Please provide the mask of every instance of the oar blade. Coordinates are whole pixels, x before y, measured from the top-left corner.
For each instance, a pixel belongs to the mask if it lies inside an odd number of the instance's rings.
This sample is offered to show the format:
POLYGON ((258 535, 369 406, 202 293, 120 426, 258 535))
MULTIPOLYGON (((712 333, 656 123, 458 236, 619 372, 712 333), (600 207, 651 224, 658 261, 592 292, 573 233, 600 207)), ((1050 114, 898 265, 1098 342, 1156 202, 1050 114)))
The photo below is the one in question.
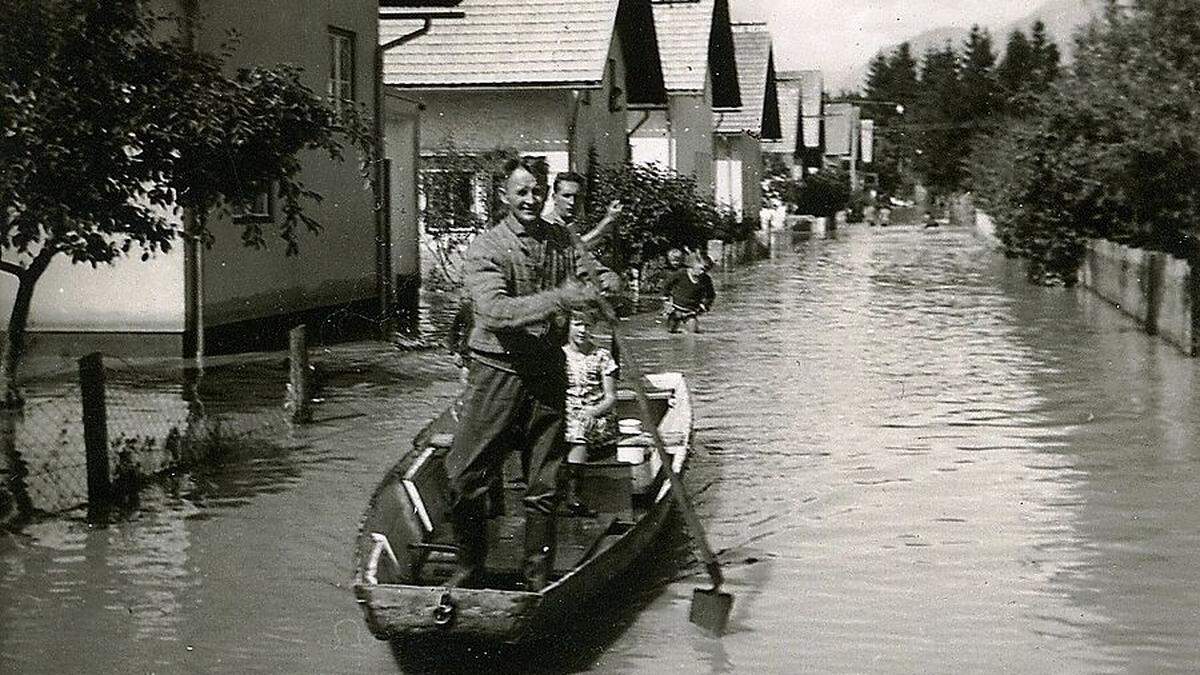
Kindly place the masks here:
POLYGON ((732 594, 715 589, 696 589, 693 594, 689 617, 691 622, 718 636, 724 634, 732 608, 733 600, 732 594))

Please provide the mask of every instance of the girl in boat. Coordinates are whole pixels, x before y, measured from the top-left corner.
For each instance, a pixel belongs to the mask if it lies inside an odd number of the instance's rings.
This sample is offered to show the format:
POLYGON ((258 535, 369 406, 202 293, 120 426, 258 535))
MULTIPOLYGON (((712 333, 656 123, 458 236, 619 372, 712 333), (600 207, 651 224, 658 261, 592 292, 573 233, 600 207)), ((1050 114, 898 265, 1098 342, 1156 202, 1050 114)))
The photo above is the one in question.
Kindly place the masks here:
MULTIPOLYGON (((563 348, 565 354, 568 385, 566 399, 566 439, 569 446, 568 464, 581 463, 613 453, 619 436, 616 414, 618 365, 609 349, 595 345, 591 335, 591 327, 594 323, 593 317, 583 311, 573 311, 568 326, 567 341, 563 348)), ((570 474, 567 479, 567 509, 579 515, 587 515, 588 508, 576 499, 574 477, 570 474)))

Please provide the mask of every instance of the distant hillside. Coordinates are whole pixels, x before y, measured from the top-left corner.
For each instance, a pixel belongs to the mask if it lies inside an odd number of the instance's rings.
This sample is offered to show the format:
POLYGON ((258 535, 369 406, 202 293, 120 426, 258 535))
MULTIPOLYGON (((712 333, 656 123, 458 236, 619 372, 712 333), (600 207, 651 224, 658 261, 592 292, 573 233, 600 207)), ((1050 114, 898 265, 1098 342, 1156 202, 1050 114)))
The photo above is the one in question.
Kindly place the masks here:
MULTIPOLYGON (((1060 47, 1066 61, 1070 60, 1071 45, 1076 28, 1099 14, 1103 5, 1103 0, 1048 0, 1039 7, 1020 19, 999 25, 984 25, 990 30, 998 57, 1002 57, 1008 34, 1017 29, 1028 32, 1033 23, 1040 18, 1045 23, 1048 33, 1060 47)), ((914 36, 908 40, 912 45, 913 54, 920 58, 929 47, 940 47, 948 41, 960 48, 969 35, 970 27, 946 26, 928 30, 914 36)), ((860 88, 864 83, 868 64, 864 62, 851 72, 830 75, 831 87, 834 91, 841 89, 851 90, 860 88)), ((897 47, 899 43, 886 47, 882 51, 889 53, 897 47)))

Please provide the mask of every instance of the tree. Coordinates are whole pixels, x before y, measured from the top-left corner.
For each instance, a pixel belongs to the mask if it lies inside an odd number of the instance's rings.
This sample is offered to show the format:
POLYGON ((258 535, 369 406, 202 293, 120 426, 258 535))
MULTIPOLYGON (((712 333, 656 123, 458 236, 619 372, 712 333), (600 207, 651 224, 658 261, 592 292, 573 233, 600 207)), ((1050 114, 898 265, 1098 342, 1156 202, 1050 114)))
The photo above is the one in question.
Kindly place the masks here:
MULTIPOLYGON (((877 125, 872 165, 878 176, 880 189, 887 194, 900 192, 913 183, 909 175, 915 154, 915 140, 906 128, 894 106, 889 104, 871 108, 871 114, 877 125)), ((889 54, 879 53, 871 61, 864 89, 864 98, 873 101, 886 101, 898 104, 910 110, 919 95, 918 65, 912 54, 910 43, 902 43, 889 54)))
POLYGON ((964 53, 962 59, 961 82, 962 94, 961 119, 968 122, 983 123, 998 110, 997 84, 995 71, 996 57, 989 32, 976 25, 972 28, 964 47, 964 53))
POLYGON ((891 95, 890 89, 891 75, 888 56, 884 52, 879 52, 869 61, 865 87, 865 97, 869 99, 883 98, 891 95))
POLYGON ((603 218, 607 205, 616 198, 623 202, 620 237, 610 237, 610 243, 602 253, 612 261, 615 269, 624 269, 629 262, 644 262, 673 248, 702 248, 709 239, 735 240, 742 234, 729 211, 718 206, 708 197, 699 194, 694 178, 654 164, 627 163, 623 165, 592 165, 588 189, 586 210, 590 223, 598 223, 603 218))
POLYGON ((1060 53, 1058 47, 1047 34, 1045 24, 1039 19, 1033 24, 1029 41, 1030 51, 1030 80, 1035 90, 1043 91, 1059 76, 1060 62, 1060 53))
POLYGON ((912 54, 910 43, 905 42, 898 46, 888 60, 888 78, 886 89, 888 100, 892 100, 906 106, 912 104, 918 95, 919 89, 918 66, 917 60, 912 54))
MULTIPOLYGON (((274 234, 284 240, 289 254, 295 254, 300 231, 319 231, 319 224, 304 214, 303 202, 321 198, 301 183, 299 152, 313 149, 340 160, 345 137, 369 154, 371 133, 355 111, 336 112, 300 81, 299 71, 293 67, 247 68, 227 76, 222 56, 194 51, 186 38, 161 39, 164 18, 151 16, 138 0, 0 0, 0 73, 0 208, 0 270, 17 278, 18 287, 0 358, 0 394, 7 405, 19 404, 16 380, 34 288, 52 261, 60 256, 78 264, 112 264, 129 255, 149 256, 170 250, 182 233, 177 215, 182 209, 196 216, 195 235, 211 243, 206 217, 212 210, 246 202, 265 189, 276 189, 284 219, 274 234)), ((248 223, 239 234, 246 245, 262 247, 267 235, 258 224, 248 223)))
POLYGON ((1027 92, 1030 75, 1035 69, 1035 57, 1029 40, 1021 30, 1014 30, 1007 41, 1005 54, 997 69, 997 83, 1007 111, 1013 113, 1020 109, 1022 99, 1027 92))
POLYGON ((1030 258, 1034 278, 1058 278, 1070 283, 1082 249, 1081 242, 1088 237, 1106 237, 1191 258, 1196 263, 1195 223, 1200 221, 1200 185, 1192 178, 1200 172, 1200 100, 1196 88, 1200 78, 1200 7, 1192 0, 1139 0, 1131 6, 1109 1, 1103 18, 1079 36, 1071 70, 1035 99, 1029 116, 1009 124, 988 148, 981 148, 972 161, 972 179, 982 204, 991 212, 1010 253, 1030 258))
POLYGON ((949 193, 957 187, 962 174, 961 163, 966 135, 957 126, 962 96, 959 72, 959 58, 952 46, 947 42, 941 49, 931 48, 925 54, 920 83, 920 95, 910 116, 920 129, 916 134, 921 152, 915 160, 916 171, 924 177, 924 183, 938 193, 949 193))

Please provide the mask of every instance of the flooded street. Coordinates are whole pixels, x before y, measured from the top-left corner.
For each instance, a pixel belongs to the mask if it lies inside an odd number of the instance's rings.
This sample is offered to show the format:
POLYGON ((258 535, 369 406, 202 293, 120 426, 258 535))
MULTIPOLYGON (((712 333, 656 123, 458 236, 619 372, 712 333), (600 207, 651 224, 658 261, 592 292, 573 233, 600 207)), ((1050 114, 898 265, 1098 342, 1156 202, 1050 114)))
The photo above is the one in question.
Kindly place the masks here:
MULTIPOLYGON (((1200 393, 1196 365, 1085 291, 1029 287, 1019 266, 984 249, 965 230, 852 229, 836 238, 805 240, 767 262, 716 274, 718 299, 701 336, 669 336, 647 316, 632 322, 633 345, 648 367, 685 371, 695 399, 698 446, 687 477, 736 599, 729 635, 717 642, 687 623, 688 601, 703 575, 682 579, 645 596, 647 606, 594 650, 584 667, 600 672, 1057 672, 1188 671, 1200 663, 1200 393)), ((0 672, 380 672, 396 668, 389 648, 369 636, 350 590, 352 539, 370 491, 420 427, 457 393, 456 371, 442 353, 397 355, 394 370, 339 376, 326 392, 331 402, 362 415, 350 434, 320 423, 293 433, 283 448, 192 475, 174 489, 152 489, 132 521, 92 529, 80 520, 46 521, 0 543, 0 672), (400 408, 379 403, 402 395, 400 408)))

